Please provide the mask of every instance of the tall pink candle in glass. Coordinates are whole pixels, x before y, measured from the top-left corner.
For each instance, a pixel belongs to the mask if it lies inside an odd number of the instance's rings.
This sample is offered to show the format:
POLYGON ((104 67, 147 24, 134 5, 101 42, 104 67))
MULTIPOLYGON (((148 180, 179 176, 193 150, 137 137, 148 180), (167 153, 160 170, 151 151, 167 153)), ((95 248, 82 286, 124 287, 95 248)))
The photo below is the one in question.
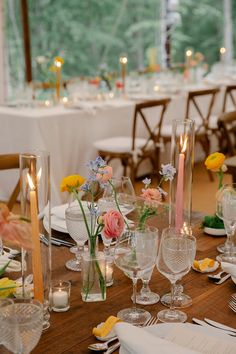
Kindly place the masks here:
POLYGON ((183 224, 183 219, 184 205, 183 200, 184 200, 183 196, 184 192, 184 171, 185 157, 185 153, 187 145, 187 137, 180 136, 180 143, 181 151, 179 155, 178 170, 177 182, 176 195, 176 202, 175 223, 175 227, 179 229, 182 228, 183 224))

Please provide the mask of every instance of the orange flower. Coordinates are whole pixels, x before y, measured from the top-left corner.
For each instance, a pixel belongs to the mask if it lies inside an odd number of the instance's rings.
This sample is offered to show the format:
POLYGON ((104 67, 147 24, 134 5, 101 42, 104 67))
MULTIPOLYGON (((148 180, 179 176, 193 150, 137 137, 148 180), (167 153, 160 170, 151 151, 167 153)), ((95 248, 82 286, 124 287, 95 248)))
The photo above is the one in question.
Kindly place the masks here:
POLYGON ((213 172, 217 172, 220 171, 223 165, 225 158, 226 158, 224 154, 217 152, 210 154, 205 161, 205 165, 207 169, 213 171, 213 172))

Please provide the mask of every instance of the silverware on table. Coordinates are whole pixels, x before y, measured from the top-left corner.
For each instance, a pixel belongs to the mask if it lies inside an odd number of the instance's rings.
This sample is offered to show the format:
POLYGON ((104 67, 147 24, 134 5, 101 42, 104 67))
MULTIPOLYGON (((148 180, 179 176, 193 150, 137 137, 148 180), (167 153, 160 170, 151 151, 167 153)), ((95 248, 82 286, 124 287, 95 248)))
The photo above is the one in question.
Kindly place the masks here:
POLYGON ((223 331, 224 333, 234 337, 236 336, 236 331, 234 328, 227 326, 224 325, 218 322, 217 322, 207 319, 204 319, 204 321, 196 318, 192 318, 192 320, 193 322, 198 324, 204 327, 213 328, 223 331), (207 322, 205 321, 207 320, 207 322), (214 326, 213 324, 214 322, 214 326))
POLYGON ((95 351, 100 351, 109 349, 109 348, 108 344, 112 342, 113 341, 117 340, 119 338, 116 336, 114 337, 113 337, 107 341, 105 342, 94 343, 89 345, 88 348, 89 349, 95 351))
POLYGON ((230 331, 236 334, 236 329, 234 328, 220 323, 209 319, 208 318, 204 318, 204 321, 213 326, 214 327, 218 328, 223 330, 230 331))
POLYGON ((232 300, 229 300, 228 305, 232 311, 236 313, 236 302, 232 300))
POLYGON ((109 349, 105 351, 104 354, 110 354, 114 352, 114 351, 120 347, 120 343, 119 342, 113 345, 109 348, 107 348, 109 349))
POLYGON ((215 275, 208 275, 208 278, 214 282, 215 284, 219 285, 221 284, 231 277, 232 276, 224 271, 221 272, 215 275), (226 273, 226 276, 225 274, 222 278, 223 273, 226 273))

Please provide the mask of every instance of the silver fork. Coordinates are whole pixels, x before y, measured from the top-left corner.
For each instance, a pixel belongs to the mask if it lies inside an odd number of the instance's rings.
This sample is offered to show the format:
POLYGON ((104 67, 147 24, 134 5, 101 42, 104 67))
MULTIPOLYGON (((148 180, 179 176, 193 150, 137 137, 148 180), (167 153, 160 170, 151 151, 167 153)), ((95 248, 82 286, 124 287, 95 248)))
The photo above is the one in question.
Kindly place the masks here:
POLYGON ((141 327, 145 327, 153 325, 157 323, 158 321, 157 317, 153 316, 141 327))
POLYGON ((236 304, 236 293, 232 294, 231 293, 232 302, 233 300, 236 304))
POLYGON ((236 302, 232 300, 231 299, 228 303, 228 305, 232 311, 236 313, 236 302))

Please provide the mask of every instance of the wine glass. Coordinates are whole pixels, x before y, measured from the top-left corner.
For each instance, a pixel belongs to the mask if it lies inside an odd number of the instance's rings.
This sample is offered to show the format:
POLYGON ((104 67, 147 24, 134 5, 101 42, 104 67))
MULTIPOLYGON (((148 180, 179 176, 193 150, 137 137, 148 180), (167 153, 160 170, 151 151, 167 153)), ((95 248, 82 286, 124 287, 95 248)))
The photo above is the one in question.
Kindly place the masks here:
POLYGON ((224 245, 222 254, 217 256, 217 260, 221 262, 223 261, 232 263, 236 263, 236 248, 234 242, 234 237, 236 226, 236 183, 231 183, 233 184, 228 184, 224 185, 217 194, 216 203, 217 203, 216 208, 216 212, 217 216, 223 220, 227 236, 227 239, 224 245))
POLYGON ((196 249, 196 241, 195 237, 186 233, 182 233, 178 230, 174 228, 165 228, 162 233, 162 237, 157 259, 157 268, 160 273, 170 280, 171 286, 171 298, 170 309, 160 311, 157 315, 158 319, 162 322, 167 322, 171 323, 178 322, 185 322, 188 316, 183 312, 175 309, 174 304, 174 287, 177 280, 181 279, 184 275, 188 273, 195 257, 196 249))
MULTIPOLYGON (((108 202, 114 203, 115 202, 116 207, 121 213, 121 214, 125 216, 133 210, 134 210, 135 202, 135 193, 134 188, 131 181, 129 177, 123 176, 119 178, 113 178, 108 181, 107 185, 104 190, 103 197, 102 199, 104 199, 108 202)), ((126 221, 127 223, 127 218, 126 221)))
MULTIPOLYGON (((66 267, 71 270, 76 271, 81 271, 82 254, 84 250, 84 245, 88 238, 84 217, 82 213, 79 205, 72 205, 67 208, 65 212, 65 218, 68 232, 77 244, 77 249, 75 255, 77 257, 66 262, 66 267)), ((91 217, 90 213, 86 211, 85 215, 88 221, 88 223, 91 218, 91 217)))
POLYGON ((43 306, 39 301, 30 299, 15 299, 10 303, 0 307, 0 319, 1 335, 2 343, 6 348, 14 353, 19 354, 27 354, 31 352, 35 347, 39 341, 42 333, 43 325, 43 306))
POLYGON ((119 239, 115 248, 114 259, 116 266, 122 270, 125 274, 127 276, 131 278, 133 282, 133 307, 124 309, 118 312, 117 316, 124 321, 139 326, 145 324, 151 316, 149 312, 136 307, 136 290, 137 280, 143 276, 143 272, 151 270, 156 260, 158 244, 158 232, 153 232, 147 228, 144 230, 138 230, 138 229, 126 231, 119 239))

